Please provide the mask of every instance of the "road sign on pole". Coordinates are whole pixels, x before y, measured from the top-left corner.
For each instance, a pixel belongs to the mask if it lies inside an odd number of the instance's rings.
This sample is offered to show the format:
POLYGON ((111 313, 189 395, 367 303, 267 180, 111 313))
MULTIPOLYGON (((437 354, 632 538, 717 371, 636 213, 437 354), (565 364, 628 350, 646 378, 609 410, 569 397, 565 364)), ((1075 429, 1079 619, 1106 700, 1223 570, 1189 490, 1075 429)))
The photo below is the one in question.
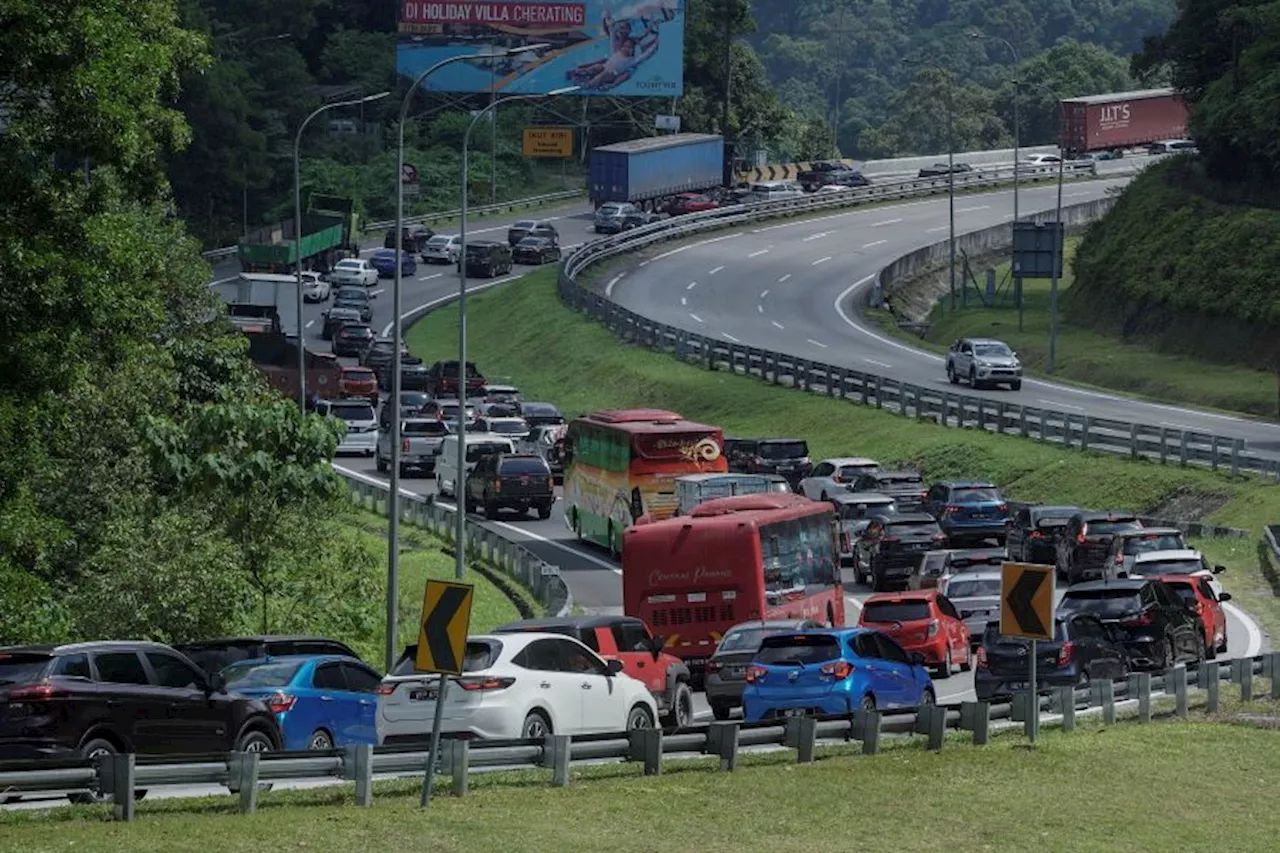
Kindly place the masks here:
POLYGON ((428 580, 425 589, 415 663, 415 669, 421 672, 434 672, 440 674, 435 700, 434 724, 432 728, 429 753, 420 802, 424 808, 429 805, 439 747, 444 705, 446 701, 449 675, 462 675, 474 589, 473 585, 449 581, 428 580))
POLYGON ((1054 566, 1005 562, 1002 567, 1000 630, 1002 635, 1028 639, 1028 678, 1026 688, 1022 695, 1025 702, 1024 732, 1033 745, 1038 737, 1040 708, 1037 669, 1037 640, 1053 640, 1055 631, 1054 608, 1054 591, 1056 571, 1054 566))

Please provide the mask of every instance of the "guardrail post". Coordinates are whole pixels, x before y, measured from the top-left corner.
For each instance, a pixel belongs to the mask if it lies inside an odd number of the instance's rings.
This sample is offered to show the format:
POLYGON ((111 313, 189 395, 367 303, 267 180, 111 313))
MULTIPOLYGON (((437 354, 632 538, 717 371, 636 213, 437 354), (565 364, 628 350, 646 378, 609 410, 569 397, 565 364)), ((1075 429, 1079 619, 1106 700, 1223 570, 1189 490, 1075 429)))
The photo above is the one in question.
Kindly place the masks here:
POLYGON ((739 736, 740 724, 735 721, 711 722, 708 731, 708 752, 720 758, 720 770, 725 771, 733 771, 736 767, 739 743, 739 736))
POLYGON ((1201 665, 1198 674, 1199 686, 1207 691, 1206 708, 1206 713, 1217 713, 1220 708, 1220 664, 1216 662, 1207 662, 1201 665))
POLYGON ((355 797, 357 805, 364 807, 372 806, 373 799, 373 746, 369 744, 349 745, 344 749, 343 762, 343 778, 355 782, 355 797))
POLYGON ((1171 684, 1175 699, 1175 715, 1183 719, 1188 715, 1188 682, 1186 665, 1178 664, 1165 672, 1165 687, 1167 692, 1171 684))
POLYGON ((1271 652, 1266 659, 1269 663, 1270 669, 1270 689, 1269 696, 1272 701, 1280 700, 1280 653, 1276 652, 1271 652))
POLYGON ((857 737, 863 742, 862 754, 867 755, 877 755, 880 750, 881 716, 880 711, 868 710, 859 712, 854 720, 858 730, 857 737))
POLYGON ((113 820, 131 822, 135 817, 135 792, 136 756, 132 754, 110 754, 100 759, 97 768, 99 789, 102 793, 111 795, 113 799, 113 820))
POLYGON ((1240 464, 1240 455, 1244 449, 1244 441, 1241 439, 1235 439, 1232 446, 1231 467, 1231 475, 1235 477, 1239 476, 1240 464))
POLYGON ((972 742, 974 746, 985 745, 989 740, 990 704, 985 701, 975 701, 973 702, 962 702, 960 706, 960 729, 970 731, 973 735, 972 742))
POLYGON ((1024 406, 1019 406, 1019 412, 1020 416, 1019 421, 1019 432, 1021 436, 1025 438, 1028 437, 1028 426, 1027 422, 1026 409, 1024 406))
POLYGON ((998 401, 996 415, 996 431, 999 435, 1004 433, 1007 414, 1006 405, 1004 401, 998 401))
POLYGON ((1114 724, 1116 719, 1114 682, 1110 680, 1102 680, 1091 685, 1091 705, 1096 705, 1102 707, 1102 716, 1104 724, 1114 724))
POLYGON ((797 750, 797 763, 809 763, 813 761, 816 736, 816 719, 807 715, 802 717, 794 717, 786 719, 784 742, 786 746, 797 750))
POLYGON ((926 705, 917 709, 914 729, 915 733, 927 735, 926 749, 930 751, 941 751, 943 744, 945 732, 946 709, 935 705, 926 705))
POLYGON ((465 797, 469 791, 469 740, 458 738, 449 741, 448 761, 451 774, 453 795, 457 797, 465 797))
POLYGON ((1136 673, 1131 682, 1130 693, 1131 697, 1135 687, 1137 694, 1139 723, 1151 723, 1151 674, 1147 672, 1136 673))
POLYGON ((570 776, 571 735, 553 735, 544 738, 543 766, 549 766, 553 768, 552 785, 559 787, 569 786, 570 776))
POLYGON ((1130 453, 1130 457, 1135 459, 1139 456, 1138 447, 1139 430, 1137 423, 1131 423, 1129 433, 1130 453))
POLYGON ((1187 433, 1184 429, 1179 432, 1179 457, 1180 465, 1186 467, 1188 460, 1188 448, 1187 433))
POLYGON ((662 768, 663 744, 663 732, 661 728, 653 728, 633 729, 628 733, 629 745, 629 756, 631 760, 644 760, 644 776, 660 775, 662 768))
POLYGON ((260 758, 260 753, 242 753, 238 752, 231 754, 229 762, 229 776, 235 785, 239 795, 239 811, 244 814, 251 814, 256 812, 260 758))
POLYGON ((1210 454, 1211 468, 1213 471, 1217 471, 1219 466, 1219 460, 1218 458, 1219 450, 1218 446, 1219 438, 1216 434, 1210 436, 1210 440, 1211 450, 1210 454))
POLYGON ((1089 444, 1089 434, 1093 425, 1093 420, 1091 416, 1085 415, 1083 420, 1080 447, 1081 451, 1087 451, 1089 444))
POLYGON ((1061 715, 1061 727, 1064 732, 1070 732, 1074 730, 1076 705, 1074 686, 1060 686, 1053 689, 1051 710, 1061 715))
POLYGON ((1253 671, 1252 660, 1248 658, 1238 659, 1239 669, 1240 701, 1246 703, 1253 700, 1253 671))
POLYGON ((874 375, 875 408, 882 409, 883 405, 882 392, 882 378, 878 375, 874 375))
POLYGON ((1168 428, 1162 426, 1159 431, 1159 460, 1161 464, 1165 464, 1167 455, 1167 436, 1168 428))

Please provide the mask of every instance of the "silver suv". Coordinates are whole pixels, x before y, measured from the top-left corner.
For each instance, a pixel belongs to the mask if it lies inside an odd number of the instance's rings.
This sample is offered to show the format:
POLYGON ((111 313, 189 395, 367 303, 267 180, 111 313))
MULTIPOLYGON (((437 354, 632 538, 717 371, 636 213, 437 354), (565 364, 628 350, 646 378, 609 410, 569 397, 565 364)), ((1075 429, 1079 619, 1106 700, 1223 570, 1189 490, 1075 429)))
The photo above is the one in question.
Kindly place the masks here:
POLYGON ((337 449, 338 454, 357 454, 365 456, 373 456, 376 452, 378 423, 374 408, 367 399, 320 400, 316 409, 317 414, 340 419, 346 425, 346 431, 337 449))
POLYGON ((1006 384, 1014 391, 1021 390, 1023 368, 1015 353, 1006 343, 998 340, 982 338, 964 338, 954 341, 948 352, 946 362, 946 374, 951 384, 958 384, 962 379, 968 381, 973 389, 977 389, 987 385, 991 386, 1006 384))
POLYGON ((639 209, 630 203, 616 202, 605 202, 596 211, 593 224, 596 233, 618 233, 623 230, 625 220, 630 216, 634 217, 640 213, 639 209))

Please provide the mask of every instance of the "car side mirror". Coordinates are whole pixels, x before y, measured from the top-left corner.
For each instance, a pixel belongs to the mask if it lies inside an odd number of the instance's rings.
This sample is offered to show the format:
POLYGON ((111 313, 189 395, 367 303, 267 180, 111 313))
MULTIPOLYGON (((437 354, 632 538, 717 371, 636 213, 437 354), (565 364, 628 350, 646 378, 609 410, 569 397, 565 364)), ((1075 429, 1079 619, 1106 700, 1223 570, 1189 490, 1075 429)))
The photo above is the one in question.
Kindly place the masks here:
POLYGON ((1220 574, 1226 572, 1226 567, 1223 565, 1215 565, 1213 568, 1213 574, 1220 574))
POLYGON ((612 660, 607 661, 607 669, 606 671, 608 676, 615 676, 623 671, 624 666, 622 662, 613 658, 612 660))
POLYGON ((910 656, 912 664, 918 666, 923 666, 926 662, 923 654, 919 652, 913 652, 910 656))
POLYGON ((665 646, 666 638, 661 635, 654 635, 651 639, 650 646, 655 662, 661 655, 665 646))
POLYGON ((369 297, 371 299, 377 299, 379 295, 375 292, 370 292, 369 297))
POLYGON ((207 692, 211 694, 222 693, 227 692, 227 684, 225 676, 220 672, 211 676, 207 685, 207 692))
POLYGON ((1232 594, 1224 592, 1218 596, 1218 602, 1229 602, 1232 598, 1232 594))

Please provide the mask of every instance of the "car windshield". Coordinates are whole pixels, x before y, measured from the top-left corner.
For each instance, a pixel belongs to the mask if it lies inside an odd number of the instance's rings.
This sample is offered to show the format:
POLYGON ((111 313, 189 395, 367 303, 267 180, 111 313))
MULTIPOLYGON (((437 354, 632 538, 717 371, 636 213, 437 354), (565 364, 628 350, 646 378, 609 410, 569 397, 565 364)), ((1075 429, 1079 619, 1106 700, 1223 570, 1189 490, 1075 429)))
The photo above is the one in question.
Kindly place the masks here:
POLYGON ((1008 346, 1002 343, 982 343, 974 345, 974 353, 978 356, 1003 357, 1010 357, 1012 353, 1008 346))
POLYGON ((1193 604, 1197 602, 1197 597, 1194 589, 1190 583, 1186 582, 1176 582, 1166 582, 1166 586, 1186 604, 1193 604))
POLYGON ((502 462, 500 472, 503 476, 542 475, 547 475, 549 470, 544 462, 538 458, 528 458, 524 459, 507 459, 502 462))
POLYGON ((497 421, 489 424, 489 430, 494 433, 499 434, 515 434, 524 433, 528 431, 527 427, 524 423, 517 421, 497 421))
MULTIPOLYGON (((465 648, 462 672, 478 672, 488 669, 497 661, 502 649, 502 644, 499 640, 467 640, 465 648)), ((404 676, 419 674, 416 668, 416 646, 410 646, 389 675, 404 676)))
POLYGON ((840 646, 835 636, 827 634, 772 636, 765 638, 754 660, 758 663, 769 665, 803 665, 818 664, 837 659, 840 655, 840 646))
POLYGON ((1130 519, 1108 521, 1104 520, 1086 522, 1087 535, 1094 536, 1112 535, 1129 530, 1140 529, 1141 525, 1136 520, 1130 519))
POLYGON ((934 523, 926 521, 891 521, 886 524, 886 535, 890 537, 910 537, 931 536, 938 531, 934 523))
POLYGON ((537 237, 527 237, 518 242, 518 247, 529 248, 539 248, 544 245, 545 241, 541 238, 537 237))
POLYGON ((1180 550, 1186 547, 1180 534, 1166 534, 1147 534, 1136 536, 1126 537, 1124 541, 1124 554, 1131 555, 1156 551, 1171 550, 1180 550))
POLYGON ((336 298, 360 301, 368 301, 369 297, 368 293, 361 288, 353 287, 340 287, 336 293, 336 298))
POLYGON ((372 405, 349 403, 337 403, 330 405, 329 410, 330 415, 348 421, 368 421, 376 419, 372 405))
POLYGON ((776 633, 778 629, 771 629, 763 627, 733 629, 725 635, 716 651, 718 653, 745 652, 754 652, 758 650, 764 638, 771 633, 776 633))
POLYGON ((0 653, 0 685, 27 683, 39 679, 50 659, 49 655, 24 653, 0 653))
POLYGON ((1139 591, 1129 588, 1105 588, 1090 590, 1070 590, 1059 604, 1059 611, 1071 613, 1084 612, 1093 613, 1101 618, 1114 617, 1142 609, 1139 591))
POLYGON ((344 260, 338 262, 335 267, 335 269, 344 270, 358 270, 362 268, 362 264, 358 261, 354 260, 344 260))
POLYGON ((467 257, 482 257, 486 255, 491 251, 491 247, 486 244, 468 244, 466 249, 467 257))
POLYGON ((979 578, 977 579, 958 579, 953 581, 947 586, 946 593, 947 597, 954 600, 959 599, 987 597, 999 597, 1001 589, 1001 580, 997 578, 979 578))
POLYGON ((375 374, 371 369, 365 368, 343 368, 343 374, 344 378, 352 380, 367 381, 375 379, 375 374))
POLYGON ((864 605, 861 618, 863 622, 872 623, 889 623, 922 620, 930 618, 930 609, 928 603, 922 600, 909 600, 907 601, 874 601, 868 602, 864 605))
POLYGON ((453 238, 449 236, 437 235, 429 239, 426 245, 432 247, 439 248, 448 246, 453 238))
POLYGON ((868 511, 873 508, 884 508, 890 504, 871 505, 864 503, 846 503, 840 505, 840 515, 843 520, 858 520, 864 517, 868 511))
POLYGON ((513 230, 531 230, 536 226, 537 222, 530 220, 522 220, 516 222, 513 226, 513 230))
POLYGON ((402 424, 402 434, 409 436, 442 436, 448 434, 448 429, 444 423, 434 420, 422 420, 418 421, 407 421, 402 424))
POLYGON ((951 501, 958 503, 996 503, 1002 500, 999 490, 994 487, 959 487, 952 490, 951 501))
POLYGON ((802 441, 777 441, 775 442, 760 442, 757 446, 757 454, 762 458, 771 460, 801 458, 807 456, 808 452, 807 444, 802 441))
POLYGON ((1199 559, 1187 559, 1165 559, 1135 562, 1131 570, 1132 574, 1144 576, 1191 574, 1204 571, 1204 566, 1199 559))
POLYGON ((283 661, 254 663, 250 662, 232 664, 221 671, 229 687, 233 686, 237 689, 284 686, 290 683, 301 666, 301 662, 283 661))

